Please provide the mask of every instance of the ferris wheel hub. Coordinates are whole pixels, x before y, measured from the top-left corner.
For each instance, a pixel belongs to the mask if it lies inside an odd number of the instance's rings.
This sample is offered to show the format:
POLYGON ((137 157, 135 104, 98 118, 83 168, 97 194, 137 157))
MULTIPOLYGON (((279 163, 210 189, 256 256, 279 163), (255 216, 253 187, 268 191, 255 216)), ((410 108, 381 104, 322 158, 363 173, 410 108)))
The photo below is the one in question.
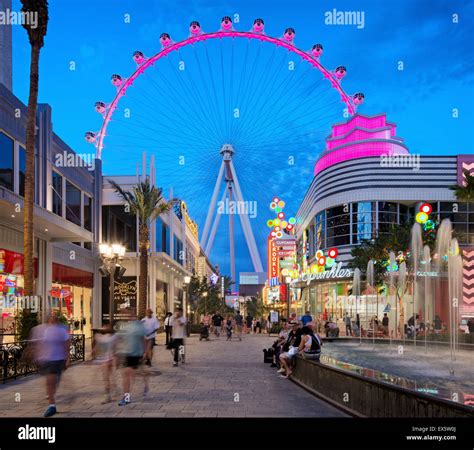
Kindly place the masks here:
POLYGON ((225 144, 221 147, 220 154, 224 156, 224 160, 227 155, 228 159, 230 159, 235 152, 235 151, 232 145, 230 144, 225 144))

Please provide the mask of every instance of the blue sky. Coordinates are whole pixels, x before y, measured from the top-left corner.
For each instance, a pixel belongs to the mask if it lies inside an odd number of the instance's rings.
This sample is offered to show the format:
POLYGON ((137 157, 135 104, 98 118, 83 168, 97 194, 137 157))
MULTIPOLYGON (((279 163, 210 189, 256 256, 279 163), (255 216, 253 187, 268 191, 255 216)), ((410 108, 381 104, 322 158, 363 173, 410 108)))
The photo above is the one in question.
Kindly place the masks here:
MULTIPOLYGON (((474 118, 472 109, 474 61, 472 39, 474 2, 422 0, 319 0, 266 1, 156 0, 84 0, 74 3, 67 0, 54 0, 50 6, 50 22, 40 64, 41 71, 39 101, 52 105, 55 132, 78 152, 92 152, 91 147, 83 139, 84 131, 100 129, 100 117, 92 110, 96 100, 111 101, 114 95, 109 76, 116 72, 125 77, 133 71, 132 52, 139 49, 149 56, 159 51, 158 37, 163 32, 169 32, 175 41, 186 39, 190 20, 199 20, 205 32, 217 30, 222 16, 240 14, 237 30, 248 31, 256 17, 264 18, 267 34, 278 37, 289 25, 297 31, 295 46, 307 50, 316 42, 323 43, 325 52, 321 61, 329 70, 344 64, 349 71, 343 85, 347 93, 364 92, 367 100, 359 112, 366 114, 386 112, 389 120, 398 123, 398 132, 412 152, 426 154, 473 153, 474 145, 471 129, 474 118), (364 27, 324 25, 325 11, 359 11, 364 13, 364 27), (452 108, 459 109, 459 118, 452 118, 452 108), (453 13, 459 14, 459 24, 452 23, 453 13), (403 61, 404 71, 397 70, 398 61, 403 61), (126 14, 130 14, 130 24, 123 21, 126 14), (76 70, 70 70, 72 61, 76 70)), ((248 116, 241 133, 248 134, 255 145, 258 119, 266 132, 258 138, 270 146, 242 149, 236 163, 245 197, 257 202, 259 214, 251 222, 264 260, 265 254, 266 219, 271 216, 265 203, 274 195, 281 195, 287 202, 287 213, 294 214, 312 177, 312 168, 332 122, 342 120, 342 105, 336 104, 324 85, 317 85, 311 93, 325 99, 325 109, 319 114, 313 105, 302 105, 297 116, 293 113, 295 130, 314 131, 314 142, 298 137, 299 131, 292 131, 287 122, 277 125, 285 107, 284 98, 276 99, 274 109, 258 109, 258 99, 267 85, 267 99, 277 90, 264 75, 269 71, 278 75, 280 55, 273 60, 271 47, 262 50, 245 101, 255 116, 248 116), (297 165, 290 167, 286 164, 288 155, 296 155, 297 165), (259 110, 269 116, 269 123, 259 117, 259 110), (313 129, 302 120, 305 115, 314 124, 313 129), (274 136, 281 130, 281 139, 274 136)), ((181 149, 189 162, 180 174, 176 165, 177 153, 171 147, 175 141, 155 131, 161 141, 151 142, 152 130, 133 139, 137 156, 125 151, 104 156, 104 173, 133 173, 139 149, 170 148, 156 155, 160 183, 167 188, 172 185, 189 204, 191 212, 202 228, 210 192, 217 173, 219 157, 214 148, 208 155, 199 149, 211 145, 206 127, 212 116, 199 121, 186 113, 187 100, 181 85, 170 80, 165 87, 159 77, 137 87, 127 100, 133 112, 148 100, 153 105, 157 120, 160 108, 165 107, 173 117, 173 135, 180 134, 183 142, 196 141, 192 149, 181 149), (194 134, 192 127, 199 128, 200 132, 194 134)), ((14 27, 14 93, 27 103, 29 48, 25 31, 20 27, 14 27)), ((227 224, 223 221, 211 258, 228 273, 227 224)), ((240 227, 237 227, 237 271, 252 271, 240 227)), ((294 98, 312 89, 313 74, 307 74, 301 82, 289 84, 287 89, 294 98)), ((131 125, 122 129, 117 121, 108 143, 112 147, 125 134, 132 136, 131 125)), ((218 63, 219 47, 209 47, 212 63, 218 63)), ((235 43, 235 53, 244 52, 244 43, 235 43)), ((189 65, 188 82, 198 74, 189 65)), ((204 50, 197 49, 197 56, 206 64, 204 50)), ((204 96, 206 86, 204 82, 196 88, 204 96)), ((283 65, 288 62, 286 55, 281 55, 283 65)), ((14 8, 19 9, 19 1, 13 0, 14 8)), ((235 142, 244 147, 245 138, 235 142)), ((224 73, 229 67, 223 58, 224 73)), ((142 119, 153 117, 151 110, 142 119)), ((217 136, 211 146, 220 144, 217 136)))

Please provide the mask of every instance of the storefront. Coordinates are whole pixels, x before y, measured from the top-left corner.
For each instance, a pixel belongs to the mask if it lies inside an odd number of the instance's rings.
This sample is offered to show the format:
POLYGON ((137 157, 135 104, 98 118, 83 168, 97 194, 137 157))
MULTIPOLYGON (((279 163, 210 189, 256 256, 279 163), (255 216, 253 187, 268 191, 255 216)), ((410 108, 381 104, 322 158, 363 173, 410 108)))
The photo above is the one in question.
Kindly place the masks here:
POLYGON ((93 273, 55 263, 52 263, 52 273, 53 283, 50 291, 49 302, 50 310, 56 311, 65 316, 68 322, 70 332, 73 334, 84 334, 86 338, 91 337, 91 331, 93 296, 93 273))
MULTIPOLYGON (((5 249, 0 249, 0 292, 1 300, 0 311, 1 315, 0 330, 0 335, 13 336, 17 333, 15 319, 23 308, 28 306, 37 308, 41 305, 26 304, 24 298, 24 257, 22 253, 10 251, 5 249)), ((37 257, 34 260, 34 276, 36 281, 38 274, 37 265, 38 267, 37 257)))

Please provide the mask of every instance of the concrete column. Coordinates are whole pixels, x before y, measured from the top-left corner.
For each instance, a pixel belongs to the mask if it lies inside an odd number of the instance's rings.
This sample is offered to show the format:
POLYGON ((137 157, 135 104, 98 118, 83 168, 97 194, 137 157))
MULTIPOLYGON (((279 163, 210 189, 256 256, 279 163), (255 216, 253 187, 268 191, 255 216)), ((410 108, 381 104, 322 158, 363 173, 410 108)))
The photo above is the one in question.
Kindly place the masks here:
MULTIPOLYGON (((12 92, 12 26, 6 24, 0 26, 0 59, 1 63, 0 66, 0 83, 4 85, 8 90, 12 92)), ((0 11, 5 12, 12 9, 12 0, 0 0, 0 11)))

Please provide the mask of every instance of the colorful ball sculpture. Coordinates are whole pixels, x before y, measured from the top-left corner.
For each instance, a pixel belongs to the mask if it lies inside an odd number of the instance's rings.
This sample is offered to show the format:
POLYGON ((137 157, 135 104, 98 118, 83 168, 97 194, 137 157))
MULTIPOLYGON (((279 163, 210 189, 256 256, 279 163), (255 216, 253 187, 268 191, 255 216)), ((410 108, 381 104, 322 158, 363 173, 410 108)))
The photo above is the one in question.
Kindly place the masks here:
POLYGON ((427 213, 423 212, 420 212, 416 214, 416 221, 421 224, 423 224, 428 221, 429 217, 427 213))

